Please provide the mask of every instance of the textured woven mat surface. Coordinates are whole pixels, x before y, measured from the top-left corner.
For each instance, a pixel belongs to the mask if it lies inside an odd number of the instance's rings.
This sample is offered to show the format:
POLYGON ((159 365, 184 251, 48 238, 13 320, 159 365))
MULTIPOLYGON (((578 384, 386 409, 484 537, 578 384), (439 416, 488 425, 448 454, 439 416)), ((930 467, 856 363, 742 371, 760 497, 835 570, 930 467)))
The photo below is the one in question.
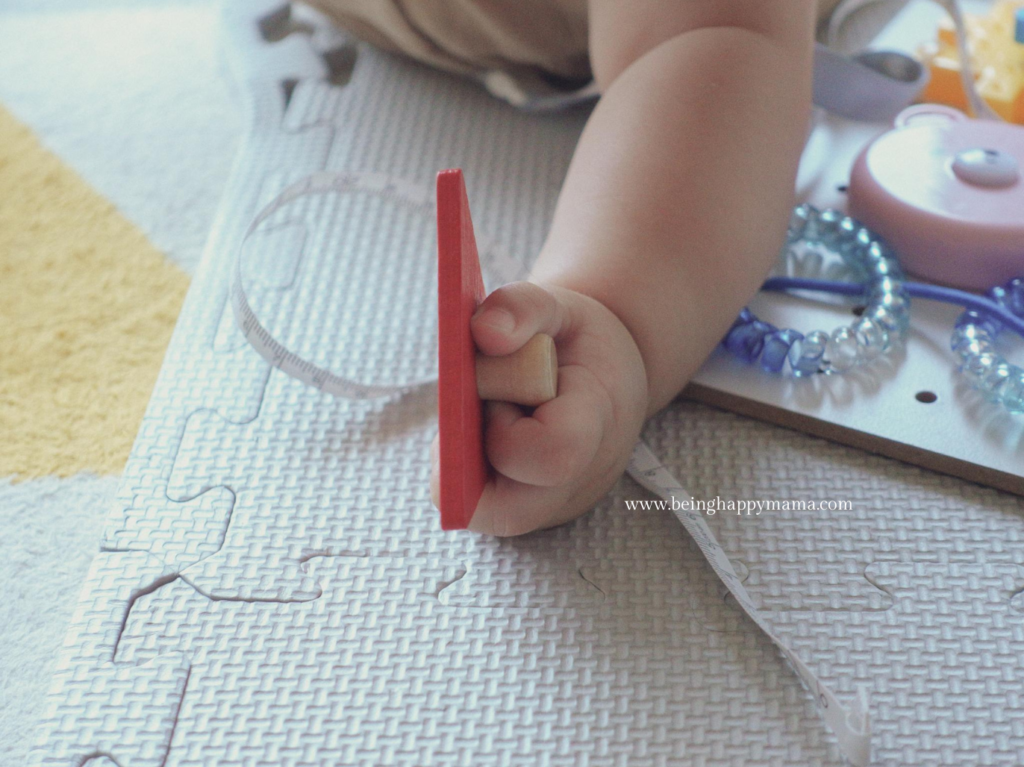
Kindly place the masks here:
MULTIPOLYGON (((249 131, 164 365, 59 663, 35 763, 124 765, 339 764, 837 764, 840 758, 810 699, 769 642, 740 617, 670 513, 625 509, 643 491, 625 479, 591 515, 556 531, 505 541, 441 532, 426 494, 427 448, 435 427, 433 390, 376 403, 333 400, 269 370, 235 331, 227 304, 230 265, 247 222, 282 186, 314 170, 375 171, 429 185, 437 169, 457 165, 466 170, 478 230, 525 265, 540 244, 583 114, 531 118, 496 103, 472 87, 361 47, 348 86, 329 86, 305 37, 292 35, 274 47, 235 37, 235 69, 249 98, 249 131), (297 79, 286 103, 280 80, 297 79)), ((877 764, 1017 764, 1024 750, 1021 690, 1024 643, 1024 518, 1017 498, 682 401, 650 422, 644 437, 697 498, 851 501, 845 512, 772 511, 753 518, 718 513, 709 521, 756 597, 817 672, 845 696, 861 683, 872 689, 877 764)), ((367 244, 399 215, 381 208, 345 216, 357 200, 327 197, 285 209, 250 250, 253 303, 281 336, 300 350, 369 372, 400 358, 427 369, 414 336, 382 322, 359 324, 359 295, 370 309, 389 302, 401 328, 433 329, 429 264, 393 269, 367 289, 375 261, 367 244), (344 254, 324 278, 323 249, 344 254)), ((492 267, 490 280, 514 276, 492 267)), ((424 236, 409 219, 409 238, 424 236)), ((314 44, 345 46, 325 36, 314 44)))

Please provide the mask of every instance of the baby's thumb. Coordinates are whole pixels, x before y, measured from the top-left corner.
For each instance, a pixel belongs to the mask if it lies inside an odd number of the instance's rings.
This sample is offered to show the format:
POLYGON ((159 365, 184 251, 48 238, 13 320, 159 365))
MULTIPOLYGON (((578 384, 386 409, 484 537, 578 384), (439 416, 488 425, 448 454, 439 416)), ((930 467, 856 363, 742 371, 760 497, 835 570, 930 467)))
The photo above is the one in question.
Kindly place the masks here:
POLYGON ((478 308, 471 321, 471 328, 476 346, 485 355, 505 355, 516 351, 537 333, 545 333, 556 338, 561 329, 564 313, 561 304, 552 293, 536 284, 523 281, 508 284, 492 292, 478 308))

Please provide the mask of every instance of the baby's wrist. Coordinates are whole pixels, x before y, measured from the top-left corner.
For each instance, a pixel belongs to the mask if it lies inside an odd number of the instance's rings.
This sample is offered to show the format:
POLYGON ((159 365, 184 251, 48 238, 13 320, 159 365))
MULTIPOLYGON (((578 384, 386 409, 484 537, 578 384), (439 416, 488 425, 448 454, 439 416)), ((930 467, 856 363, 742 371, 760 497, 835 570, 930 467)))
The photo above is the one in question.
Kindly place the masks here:
POLYGON ((632 306, 620 287, 604 285, 586 275, 557 275, 543 278, 531 276, 529 280, 550 290, 567 290, 597 304, 625 330, 638 355, 645 389, 645 407, 646 417, 652 416, 672 401, 686 385, 689 377, 701 364, 703 357, 697 358, 695 350, 675 347, 666 350, 664 332, 655 316, 644 306, 632 306), (684 358, 689 352, 694 359, 684 358))

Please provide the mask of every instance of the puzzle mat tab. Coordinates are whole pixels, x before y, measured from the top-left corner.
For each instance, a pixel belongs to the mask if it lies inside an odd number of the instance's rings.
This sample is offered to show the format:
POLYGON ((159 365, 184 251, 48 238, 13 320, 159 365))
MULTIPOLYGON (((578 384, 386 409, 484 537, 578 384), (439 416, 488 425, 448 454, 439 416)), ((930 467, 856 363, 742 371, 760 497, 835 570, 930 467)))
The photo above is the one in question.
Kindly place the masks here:
MULTIPOLYGON (((627 478, 591 514, 558 530, 506 541, 441 530, 427 495, 428 446, 436 426, 434 389, 370 403, 329 398, 270 369, 240 338, 226 305, 232 260, 249 220, 284 185, 316 170, 375 171, 429 186, 439 167, 464 167, 482 242, 483 261, 489 288, 520 275, 540 245, 585 112, 530 117, 497 103, 474 87, 351 42, 298 15, 292 21, 271 2, 226 5, 226 47, 249 111, 249 127, 204 258, 186 303, 58 664, 34 765, 487 765, 840 764, 839 754, 811 699, 766 637, 741 616, 669 511, 627 511, 625 501, 647 497, 627 478)), ((822 512, 779 509, 748 517, 720 512, 708 520, 753 595, 803 658, 844 698, 862 684, 872 691, 877 764, 1018 764, 1023 760, 1024 518, 1018 498, 692 403, 677 402, 647 426, 646 441, 697 498, 850 501, 850 509, 822 512)), ((333 368, 367 376, 403 361, 403 375, 429 376, 433 360, 418 353, 436 333, 430 232, 414 214, 356 196, 326 196, 288 205, 245 245, 252 303, 283 340, 333 368), (403 265, 376 260, 385 245, 406 253, 403 265)))

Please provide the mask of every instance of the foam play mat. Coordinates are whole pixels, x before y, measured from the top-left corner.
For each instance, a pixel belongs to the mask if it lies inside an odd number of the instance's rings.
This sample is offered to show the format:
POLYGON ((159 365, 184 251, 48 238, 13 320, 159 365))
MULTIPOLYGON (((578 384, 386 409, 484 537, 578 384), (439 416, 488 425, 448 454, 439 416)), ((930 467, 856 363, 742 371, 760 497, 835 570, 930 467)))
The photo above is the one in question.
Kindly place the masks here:
POLYGON ((757 514, 725 509, 704 518, 750 598, 792 650, 785 655, 747 619, 701 556, 709 542, 695 539, 640 485, 625 477, 593 511, 570 525, 512 540, 442 530, 428 494, 429 446, 437 428, 437 389, 428 383, 390 397, 334 398, 277 371, 251 347, 236 323, 230 302, 237 258, 249 303, 269 333, 307 360, 366 386, 409 386, 436 377, 437 296, 434 223, 419 205, 400 205, 355 186, 278 199, 280 192, 326 172, 388 176, 429 195, 440 168, 464 169, 486 288, 522 277, 542 243, 586 110, 532 116, 501 103, 474 86, 353 42, 313 18, 294 20, 280 3, 225 3, 222 42, 247 110, 247 130, 201 265, 193 281, 57 666, 32 765, 106 767, 213 765, 744 765, 842 764, 844 758, 816 703, 822 692, 802 685, 789 664, 800 660, 845 703, 870 693, 872 764, 1019 764, 1024 753, 1024 517, 1020 497, 682 399, 648 422, 643 440, 697 500, 772 499, 778 505, 757 514))

